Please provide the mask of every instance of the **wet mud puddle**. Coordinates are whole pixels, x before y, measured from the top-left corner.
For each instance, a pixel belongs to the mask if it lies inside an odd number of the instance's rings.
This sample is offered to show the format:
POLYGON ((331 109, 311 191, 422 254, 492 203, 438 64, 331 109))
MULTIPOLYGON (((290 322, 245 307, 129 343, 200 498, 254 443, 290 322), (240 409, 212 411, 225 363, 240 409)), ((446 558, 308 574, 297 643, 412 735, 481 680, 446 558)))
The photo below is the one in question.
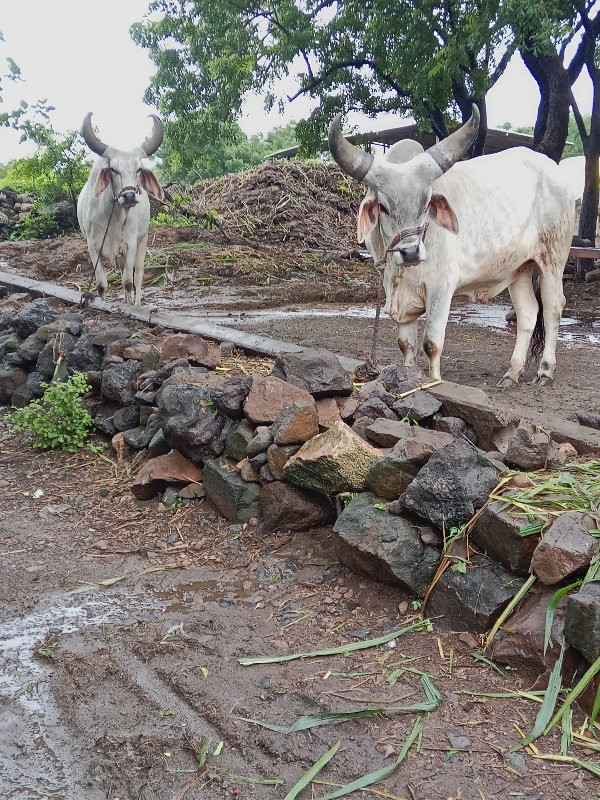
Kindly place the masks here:
MULTIPOLYGON (((354 306, 346 308, 291 306, 285 309, 261 310, 227 316, 226 324, 244 326, 260 325, 269 322, 301 320, 311 318, 352 318, 375 319, 375 308, 371 306, 354 306)), ((506 331, 516 330, 515 324, 506 321, 506 314, 513 309, 510 305, 497 303, 480 304, 472 303, 462 303, 451 310, 448 322, 471 325, 475 327, 506 331)), ((561 323, 558 339, 569 346, 582 347, 592 344, 600 344, 600 317, 588 315, 584 318, 565 314, 561 317, 561 323)), ((217 315, 210 318, 216 323, 225 324, 225 319, 217 315)))
MULTIPOLYGON (((81 800, 80 790, 83 764, 88 761, 89 753, 77 753, 77 744, 62 719, 50 687, 53 671, 52 663, 60 637, 83 632, 87 629, 116 625, 133 616, 137 618, 141 611, 152 617, 195 609, 206 603, 228 606, 251 597, 261 584, 253 580, 238 580, 231 582, 213 578, 176 584, 164 590, 143 595, 114 591, 104 594, 63 594, 42 599, 33 613, 0 623, 0 800, 81 800)), ((116 643, 111 648, 111 655, 128 676, 163 707, 177 708, 179 717, 201 736, 206 732, 206 723, 198 719, 161 682, 151 670, 124 647, 116 643)), ((105 798, 93 787, 86 791, 86 800, 105 798)))
POLYGON ((58 710, 49 688, 52 671, 48 663, 55 658, 51 642, 61 636, 78 632, 84 629, 114 623, 145 603, 139 598, 126 598, 114 596, 110 599, 86 598, 74 594, 43 599, 34 613, 23 617, 10 619, 0 624, 0 797, 4 800, 37 800, 43 798, 58 798, 62 800, 80 800, 70 789, 81 775, 72 743, 61 728, 58 710))

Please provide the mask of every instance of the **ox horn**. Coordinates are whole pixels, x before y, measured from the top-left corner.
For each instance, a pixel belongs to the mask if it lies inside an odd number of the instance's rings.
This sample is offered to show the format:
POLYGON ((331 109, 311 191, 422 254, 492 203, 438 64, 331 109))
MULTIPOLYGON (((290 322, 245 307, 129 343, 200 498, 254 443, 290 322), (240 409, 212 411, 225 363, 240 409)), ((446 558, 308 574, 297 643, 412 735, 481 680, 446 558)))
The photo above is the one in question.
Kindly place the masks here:
POLYGON ((444 174, 449 169, 468 152, 476 138, 478 132, 480 119, 480 113, 478 108, 474 103, 472 106, 472 113, 470 119, 458 129, 440 142, 432 146, 426 151, 437 164, 444 174))
POLYGON ((164 135, 164 126, 162 121, 157 115, 151 114, 153 121, 153 129, 152 133, 144 142, 141 147, 142 149, 148 157, 152 156, 158 149, 162 143, 164 135))
POLYGON ((346 140, 341 131, 341 114, 337 114, 332 121, 329 128, 328 141, 330 153, 343 171, 357 180, 362 181, 372 166, 374 159, 372 155, 358 148, 346 140))
POLYGON ((81 132, 83 138, 90 150, 100 156, 103 156, 108 147, 108 146, 99 140, 93 132, 91 122, 92 112, 88 112, 85 117, 82 125, 81 132))

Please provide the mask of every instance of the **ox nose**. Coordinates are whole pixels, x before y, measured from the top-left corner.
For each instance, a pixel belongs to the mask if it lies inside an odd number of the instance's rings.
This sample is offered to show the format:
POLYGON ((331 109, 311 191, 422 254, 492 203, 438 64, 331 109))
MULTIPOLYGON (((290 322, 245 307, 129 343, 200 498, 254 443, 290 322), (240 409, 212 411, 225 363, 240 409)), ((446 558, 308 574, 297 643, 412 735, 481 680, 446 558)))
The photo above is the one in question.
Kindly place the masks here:
POLYGON ((126 205, 133 205, 136 203, 136 199, 135 192, 131 191, 127 191, 122 193, 123 203, 126 205))
POLYGON ((420 261, 420 247, 419 243, 412 245, 407 245, 400 248, 400 252, 403 260, 406 263, 410 263, 414 264, 420 261))

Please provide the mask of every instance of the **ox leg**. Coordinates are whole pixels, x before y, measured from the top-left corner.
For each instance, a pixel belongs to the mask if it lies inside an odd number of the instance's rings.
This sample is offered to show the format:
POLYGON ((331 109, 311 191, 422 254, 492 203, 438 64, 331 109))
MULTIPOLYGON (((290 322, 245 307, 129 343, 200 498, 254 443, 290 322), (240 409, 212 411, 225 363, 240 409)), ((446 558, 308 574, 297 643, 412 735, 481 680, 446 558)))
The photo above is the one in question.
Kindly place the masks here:
POLYGON ((438 291, 426 297, 426 321, 423 340, 423 349, 429 360, 429 373, 432 380, 441 380, 441 359, 445 338, 445 333, 448 320, 453 292, 449 287, 442 291, 438 291))
POLYGON ((518 277, 508 288, 516 315, 517 325, 516 343, 512 354, 510 368, 496 385, 500 388, 512 388, 517 385, 524 369, 531 339, 535 326, 538 310, 538 305, 533 288, 532 277, 532 270, 527 270, 518 277))
POLYGON ((409 323, 398 324, 398 345, 404 359, 404 365, 409 366, 413 366, 415 362, 418 326, 417 319, 409 323))
POLYGON ((127 251, 123 273, 124 302, 130 305, 134 305, 134 265, 136 250, 130 246, 127 251))
POLYGON ((138 242, 134 265, 135 302, 136 306, 142 306, 142 290, 144 274, 144 263, 147 246, 148 234, 147 234, 138 242))
POLYGON ((539 385, 552 384, 556 365, 556 348, 560 322, 563 309, 566 302, 563 292, 562 275, 547 274, 540 275, 540 287, 545 334, 544 348, 536 377, 532 383, 539 385))
POLYGON ((103 298, 105 295, 108 288, 108 283, 106 273, 103 262, 103 258, 100 256, 99 252, 92 243, 88 243, 89 254, 91 259, 92 267, 96 264, 94 275, 96 282, 98 295, 103 298))

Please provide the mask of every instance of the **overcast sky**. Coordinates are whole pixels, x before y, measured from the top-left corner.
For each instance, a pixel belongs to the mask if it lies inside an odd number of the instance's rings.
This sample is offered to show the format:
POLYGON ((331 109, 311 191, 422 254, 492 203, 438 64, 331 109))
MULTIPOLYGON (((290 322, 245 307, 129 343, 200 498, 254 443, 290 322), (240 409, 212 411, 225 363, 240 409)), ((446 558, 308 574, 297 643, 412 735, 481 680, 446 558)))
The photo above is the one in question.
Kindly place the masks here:
MULTIPOLYGON (((130 24, 143 18, 149 0, 103 0, 99 3, 88 0, 20 0, 13 4, 4 0, 0 28, 7 42, 0 45, 0 55, 12 57, 21 68, 24 82, 8 86, 4 94, 5 106, 10 109, 21 99, 34 100, 45 97, 56 109, 53 118, 54 126, 60 130, 79 128, 86 111, 92 111, 102 139, 118 147, 129 148, 141 143, 150 129, 149 109, 141 100, 153 72, 153 65, 145 51, 133 43, 129 34, 130 24)), ((503 77, 488 94, 488 117, 491 128, 508 121, 516 125, 534 124, 539 96, 535 83, 517 55, 512 61, 503 77)), ((292 119, 297 120, 310 113, 310 102, 302 98, 287 106, 284 115, 264 112, 261 97, 251 97, 246 100, 241 126, 247 134, 263 132, 292 119)), ((0 163, 27 154, 31 146, 19 145, 16 132, 0 127, 0 163)), ((395 124, 399 118, 386 114, 374 120, 352 114, 348 121, 366 131, 395 124)), ((583 112, 589 114, 591 107, 591 85, 586 73, 575 86, 575 94, 583 112)))

